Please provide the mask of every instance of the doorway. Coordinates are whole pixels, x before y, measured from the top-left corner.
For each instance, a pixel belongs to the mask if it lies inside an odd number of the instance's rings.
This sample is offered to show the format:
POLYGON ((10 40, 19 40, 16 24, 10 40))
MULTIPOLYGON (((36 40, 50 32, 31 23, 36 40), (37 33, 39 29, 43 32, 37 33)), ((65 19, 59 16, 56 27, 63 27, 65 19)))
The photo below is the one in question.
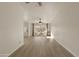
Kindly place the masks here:
POLYGON ((50 36, 51 35, 50 28, 48 23, 32 23, 32 36, 50 36))

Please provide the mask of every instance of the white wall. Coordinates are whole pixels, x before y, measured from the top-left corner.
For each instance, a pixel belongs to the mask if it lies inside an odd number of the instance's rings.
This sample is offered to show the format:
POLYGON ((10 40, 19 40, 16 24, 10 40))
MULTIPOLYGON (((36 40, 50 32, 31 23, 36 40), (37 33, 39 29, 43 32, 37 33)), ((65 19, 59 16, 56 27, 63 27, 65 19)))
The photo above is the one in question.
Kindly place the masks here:
POLYGON ((39 18, 43 19, 42 20, 42 22, 46 22, 51 23, 51 22, 58 12, 59 11, 55 11, 57 9, 49 3, 50 4, 46 3, 43 3, 43 6, 39 7, 39 6, 35 4, 37 3, 31 3, 29 4, 25 4, 23 5, 26 12, 25 13, 25 21, 29 23, 29 36, 31 36, 32 32, 31 24, 35 22, 39 22, 39 18), (52 13, 53 10, 55 12, 52 13), (55 9, 52 9, 53 8, 55 9))
POLYGON ((13 51, 14 53, 14 49, 15 50, 22 45, 23 45, 23 27, 24 15, 24 11, 21 5, 19 4, 21 3, 10 3, 6 2, 8 3, 0 3, 0 56, 9 56, 13 51))
POLYGON ((59 8, 59 12, 56 16, 52 22, 52 29, 54 33, 55 37, 56 40, 67 49, 75 56, 79 56, 79 45, 78 47, 79 43, 79 3, 58 3, 60 4, 55 4, 56 7, 59 8))
POLYGON ((26 14, 27 16, 27 12, 28 10, 28 17, 26 16, 27 19, 24 19, 27 21, 28 18, 28 22, 32 23, 30 22, 36 22, 34 21, 39 22, 37 20, 39 19, 36 17, 41 17, 43 21, 43 22, 47 22, 51 23, 52 27, 52 31, 55 37, 55 39, 67 49, 74 55, 77 56, 79 56, 79 49, 78 44, 79 46, 79 39, 78 41, 79 37, 78 34, 79 36, 79 3, 43 3, 43 6, 39 7, 35 4, 34 6, 32 2, 31 4, 29 4, 24 6, 24 7, 26 11, 27 9, 26 14))

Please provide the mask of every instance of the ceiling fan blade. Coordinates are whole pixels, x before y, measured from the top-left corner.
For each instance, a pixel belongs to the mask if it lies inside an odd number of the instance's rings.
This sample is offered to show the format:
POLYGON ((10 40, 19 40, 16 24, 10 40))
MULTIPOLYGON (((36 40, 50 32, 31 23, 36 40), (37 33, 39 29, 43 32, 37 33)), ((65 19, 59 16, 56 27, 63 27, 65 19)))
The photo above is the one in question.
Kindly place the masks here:
MULTIPOLYGON (((35 2, 40 6, 42 6, 42 2, 35 2)), ((30 2, 24 2, 27 4, 32 3, 30 2)))
POLYGON ((27 4, 31 2, 25 2, 27 4))
POLYGON ((42 6, 42 3, 40 2, 37 3, 39 4, 37 5, 42 6))

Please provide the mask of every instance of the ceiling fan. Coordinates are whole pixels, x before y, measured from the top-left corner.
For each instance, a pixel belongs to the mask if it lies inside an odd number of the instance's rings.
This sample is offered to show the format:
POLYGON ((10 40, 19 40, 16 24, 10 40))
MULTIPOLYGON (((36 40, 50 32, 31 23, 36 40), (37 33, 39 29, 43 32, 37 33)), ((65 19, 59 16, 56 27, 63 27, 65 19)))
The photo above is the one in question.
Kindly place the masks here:
MULTIPOLYGON (((42 6, 42 2, 35 2, 40 6, 42 6)), ((32 3, 34 2, 25 2, 27 4, 32 3)))

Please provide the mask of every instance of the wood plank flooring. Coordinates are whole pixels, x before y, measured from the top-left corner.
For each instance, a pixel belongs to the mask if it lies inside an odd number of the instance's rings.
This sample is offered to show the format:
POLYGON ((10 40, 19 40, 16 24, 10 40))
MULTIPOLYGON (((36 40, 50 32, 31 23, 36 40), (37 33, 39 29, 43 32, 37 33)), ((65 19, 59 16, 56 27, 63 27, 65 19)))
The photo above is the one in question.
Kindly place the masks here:
POLYGON ((23 46, 17 50, 12 54, 8 57, 75 57, 73 55, 64 48, 57 42, 56 41, 55 39, 48 39, 44 37, 34 37, 36 38, 31 37, 27 38, 26 36, 24 43, 25 42, 23 46))

